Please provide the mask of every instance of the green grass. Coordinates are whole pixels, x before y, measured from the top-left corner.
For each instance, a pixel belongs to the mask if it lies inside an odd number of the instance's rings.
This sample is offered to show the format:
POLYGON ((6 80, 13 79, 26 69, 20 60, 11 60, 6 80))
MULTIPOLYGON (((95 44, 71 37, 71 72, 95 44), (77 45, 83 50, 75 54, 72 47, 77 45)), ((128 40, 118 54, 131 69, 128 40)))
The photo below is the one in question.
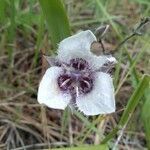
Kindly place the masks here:
POLYGON ((68 109, 64 111, 49 109, 38 104, 36 99, 38 84, 47 65, 42 58, 42 53, 51 54, 56 52, 58 43, 64 38, 81 30, 89 29, 93 31, 102 24, 110 24, 110 29, 105 39, 105 45, 110 51, 114 49, 120 41, 130 34, 133 28, 135 28, 141 17, 150 15, 150 0, 135 0, 131 1, 107 0, 67 1, 53 0, 49 1, 35 0, 0 0, 0 149, 17 149, 34 148, 38 149, 57 148, 66 149, 63 147, 70 147, 67 149, 87 149, 87 144, 91 145, 90 149, 108 149, 108 147, 122 149, 143 149, 150 148, 150 144, 149 119, 150 115, 149 108, 149 85, 150 79, 148 74, 150 73, 149 66, 150 33, 149 26, 145 26, 145 34, 140 37, 135 37, 127 42, 123 47, 114 53, 118 62, 114 76, 114 81, 116 97, 117 109, 115 113, 105 116, 103 115, 91 117, 87 117, 77 111, 72 115, 68 109), (129 124, 135 126, 135 130, 130 128, 129 124), (135 124, 131 121, 134 117, 135 124), (107 144, 105 146, 101 145, 103 143, 107 144), (138 126, 134 125, 138 123, 138 126))
MULTIPOLYGON (((101 146, 83 146, 71 148, 59 148, 58 150, 90 150, 88 149, 93 150, 109 150, 109 148, 107 146, 103 145, 101 146)), ((51 149, 53 150, 57 150, 58 149, 51 149)))

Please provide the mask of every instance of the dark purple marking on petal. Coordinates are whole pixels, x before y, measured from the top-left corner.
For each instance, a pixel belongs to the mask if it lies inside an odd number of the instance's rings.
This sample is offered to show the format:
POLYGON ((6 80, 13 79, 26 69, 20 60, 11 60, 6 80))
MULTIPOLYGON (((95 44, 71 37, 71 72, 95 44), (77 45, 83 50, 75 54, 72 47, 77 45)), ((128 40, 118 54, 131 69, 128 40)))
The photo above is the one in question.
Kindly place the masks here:
POLYGON ((74 69, 79 70, 84 70, 89 68, 88 62, 85 60, 81 58, 78 58, 70 60, 70 64, 74 69))
POLYGON ((71 77, 69 75, 65 74, 64 74, 58 77, 58 84, 61 90, 63 91, 67 91, 71 85, 72 81, 71 77))
POLYGON ((77 92, 76 89, 77 86, 78 88, 79 95, 80 94, 84 94, 88 93, 92 90, 93 86, 93 78, 91 76, 87 77, 81 76, 78 78, 74 77, 74 74, 73 76, 66 74, 62 74, 64 75, 59 76, 58 81, 58 85, 61 90, 65 92, 65 91, 69 91, 72 95, 73 94, 77 92))
POLYGON ((68 92, 72 95, 77 96, 80 94, 86 94, 90 92, 92 90, 93 86, 93 73, 89 68, 88 62, 85 60, 81 58, 78 58, 70 60, 70 64, 61 64, 61 67, 64 68, 64 73, 59 76, 57 80, 60 90, 64 92, 68 92))
POLYGON ((84 93, 84 94, 88 93, 92 90, 93 86, 93 79, 90 77, 84 77, 79 81, 80 87, 80 92, 84 93))

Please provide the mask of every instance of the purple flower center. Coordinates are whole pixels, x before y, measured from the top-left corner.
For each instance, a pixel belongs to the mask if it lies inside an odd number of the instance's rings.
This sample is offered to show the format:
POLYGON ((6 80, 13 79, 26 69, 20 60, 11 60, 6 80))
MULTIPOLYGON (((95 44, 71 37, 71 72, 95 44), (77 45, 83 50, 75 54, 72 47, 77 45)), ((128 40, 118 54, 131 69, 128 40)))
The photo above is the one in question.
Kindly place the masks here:
POLYGON ((68 71, 64 71, 64 73, 59 76, 58 79, 58 84, 61 90, 66 92, 70 92, 72 94, 84 94, 88 93, 92 90, 93 86, 93 78, 90 71, 88 63, 83 59, 81 58, 71 59, 69 66, 67 67, 72 68, 68 71))
POLYGON ((77 59, 72 59, 70 62, 71 67, 72 67, 77 70, 81 70, 79 71, 84 70, 89 68, 89 66, 86 60, 85 60, 81 58, 75 58, 77 59))

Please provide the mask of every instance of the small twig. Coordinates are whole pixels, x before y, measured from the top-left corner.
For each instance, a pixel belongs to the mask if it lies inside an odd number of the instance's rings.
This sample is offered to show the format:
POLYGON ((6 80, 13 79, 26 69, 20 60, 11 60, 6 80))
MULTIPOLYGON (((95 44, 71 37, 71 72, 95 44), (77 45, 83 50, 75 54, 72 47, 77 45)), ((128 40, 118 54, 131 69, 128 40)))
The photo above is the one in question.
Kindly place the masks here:
POLYGON ((69 108, 68 109, 68 125, 69 139, 69 143, 71 147, 73 144, 73 133, 72 129, 71 116, 71 112, 69 108))
POLYGON ((141 19, 141 21, 139 25, 134 29, 132 34, 126 37, 123 41, 118 44, 118 46, 113 50, 115 51, 119 50, 120 47, 130 39, 135 36, 140 36, 144 34, 140 32, 142 31, 140 31, 144 26, 145 25, 149 22, 150 22, 150 18, 148 17, 146 18, 141 19))
POLYGON ((105 54, 105 50, 106 51, 103 43, 102 40, 99 40, 99 42, 101 45, 103 54, 105 54))
MULTIPOLYGON (((12 126, 14 130, 14 134, 16 134, 16 140, 18 140, 24 149, 27 150, 24 148, 25 146, 24 142, 21 136, 20 135, 20 134, 17 129, 15 125, 14 127, 12 124, 12 126)), ((16 142, 17 142, 18 141, 16 141, 16 142)))
MULTIPOLYGON (((40 148, 43 147, 48 147, 48 143, 40 143, 36 144, 27 145, 24 147, 19 147, 11 150, 24 150, 24 148, 29 149, 34 149, 40 147, 40 148)), ((65 146, 69 144, 66 142, 55 142, 50 144, 53 146, 65 146)))
POLYGON ((27 91, 20 91, 22 92, 18 93, 15 95, 11 97, 6 98, 8 99, 4 99, 1 101, 12 101, 12 100, 17 98, 27 93, 25 92, 27 91))
POLYGON ((105 125, 108 120, 109 119, 105 116, 99 116, 98 118, 99 122, 98 127, 98 131, 95 136, 94 144, 96 145, 100 144, 103 137, 104 137, 105 125), (103 119, 102 120, 102 118, 103 118, 103 119))
POLYGON ((97 38, 97 41, 101 44, 103 55, 105 52, 105 48, 103 43, 102 40, 106 32, 108 31, 109 25, 104 25, 106 26, 100 26, 100 27, 96 29, 95 34, 97 38))
POLYGON ((116 150, 117 149, 117 145, 118 145, 123 135, 127 125, 131 117, 131 115, 129 115, 127 122, 125 124, 119 132, 118 138, 117 139, 112 149, 112 150, 116 150))
POLYGON ((115 48, 116 49, 112 51, 116 51, 119 50, 119 49, 123 44, 136 35, 134 32, 133 34, 132 34, 124 39, 122 42, 118 44, 119 45, 115 48))
POLYGON ((117 149, 117 145, 118 145, 121 139, 121 137, 122 137, 127 124, 127 122, 123 127, 121 131, 120 129, 120 132, 118 133, 120 133, 112 149, 112 150, 116 150, 117 149))

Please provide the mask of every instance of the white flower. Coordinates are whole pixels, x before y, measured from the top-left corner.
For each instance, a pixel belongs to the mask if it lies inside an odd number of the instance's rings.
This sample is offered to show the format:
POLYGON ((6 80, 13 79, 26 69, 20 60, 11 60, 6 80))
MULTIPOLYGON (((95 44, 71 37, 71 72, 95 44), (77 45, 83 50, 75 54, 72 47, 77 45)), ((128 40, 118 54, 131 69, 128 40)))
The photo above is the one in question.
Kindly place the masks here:
POLYGON ((65 109, 68 105, 76 108, 80 111, 87 115, 93 115, 111 113, 115 111, 115 107, 114 90, 112 79, 109 73, 112 69, 111 67, 116 63, 116 59, 109 55, 97 56, 92 53, 90 49, 92 43, 97 40, 93 33, 89 30, 83 31, 77 34, 67 38, 60 42, 58 49, 58 54, 55 58, 53 57, 47 57, 48 61, 52 66, 47 70, 42 79, 39 86, 38 93, 38 102, 44 104, 51 108, 60 109, 65 109))

